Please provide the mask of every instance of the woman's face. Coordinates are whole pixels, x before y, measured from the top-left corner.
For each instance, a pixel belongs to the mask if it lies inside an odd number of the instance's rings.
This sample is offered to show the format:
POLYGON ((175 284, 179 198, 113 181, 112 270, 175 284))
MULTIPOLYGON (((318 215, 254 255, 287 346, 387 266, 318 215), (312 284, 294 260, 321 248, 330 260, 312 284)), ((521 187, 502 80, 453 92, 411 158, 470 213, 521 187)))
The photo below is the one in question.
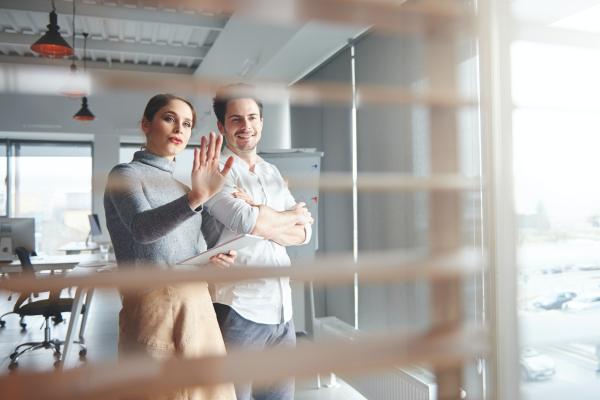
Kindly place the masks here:
POLYGON ((179 99, 172 100, 155 114, 151 121, 144 119, 142 121, 142 129, 146 137, 146 150, 152 153, 172 160, 175 156, 185 148, 190 138, 193 122, 193 115, 189 105, 179 99))

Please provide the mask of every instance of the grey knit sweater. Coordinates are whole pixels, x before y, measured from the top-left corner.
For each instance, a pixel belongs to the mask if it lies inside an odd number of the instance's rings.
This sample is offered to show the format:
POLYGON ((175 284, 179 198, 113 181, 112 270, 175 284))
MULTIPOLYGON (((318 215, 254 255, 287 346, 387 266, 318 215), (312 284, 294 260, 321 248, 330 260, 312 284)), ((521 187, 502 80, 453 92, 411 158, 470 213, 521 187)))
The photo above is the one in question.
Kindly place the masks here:
POLYGON ((173 178, 175 162, 144 151, 138 151, 131 162, 117 165, 110 173, 107 187, 104 196, 104 205, 107 225, 118 265, 145 264, 172 265, 206 250, 206 244, 201 232, 202 216, 200 211, 191 209, 187 197, 190 188, 173 178))

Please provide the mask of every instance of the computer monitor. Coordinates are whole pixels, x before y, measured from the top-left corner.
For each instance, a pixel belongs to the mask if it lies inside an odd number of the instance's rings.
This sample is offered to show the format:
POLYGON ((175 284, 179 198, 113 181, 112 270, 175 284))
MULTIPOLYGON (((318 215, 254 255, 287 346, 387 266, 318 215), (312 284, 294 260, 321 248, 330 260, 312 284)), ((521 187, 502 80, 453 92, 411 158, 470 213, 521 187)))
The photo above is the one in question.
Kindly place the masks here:
POLYGON ((98 236, 102 234, 98 215, 96 214, 89 214, 88 217, 89 222, 90 226, 90 231, 86 239, 85 243, 86 247, 90 246, 95 247, 93 246, 97 246, 93 241, 93 236, 98 236))
POLYGON ((89 214, 88 216, 90 227, 90 235, 93 236, 97 236, 102 235, 102 232, 98 215, 96 214, 89 214))
POLYGON ((7 261, 14 259, 15 251, 16 247, 23 247, 31 253, 35 250, 35 218, 0 218, 0 260, 7 261))

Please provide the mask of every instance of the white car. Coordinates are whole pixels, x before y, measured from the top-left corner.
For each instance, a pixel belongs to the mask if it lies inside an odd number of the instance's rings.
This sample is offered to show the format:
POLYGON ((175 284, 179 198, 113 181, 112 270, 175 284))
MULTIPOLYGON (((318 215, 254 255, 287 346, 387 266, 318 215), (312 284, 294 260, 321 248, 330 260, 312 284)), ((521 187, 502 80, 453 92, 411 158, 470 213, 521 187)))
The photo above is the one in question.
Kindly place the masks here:
POLYGON ((565 304, 577 297, 577 293, 568 291, 564 291, 562 292, 556 293, 549 295, 544 296, 537 298, 532 304, 533 309, 551 310, 557 310, 565 307, 565 304))
POLYGON ((555 375, 556 372, 554 360, 548 356, 540 353, 536 350, 532 348, 523 348, 519 360, 521 368, 521 372, 523 380, 530 381, 548 379, 555 375))
POLYGON ((585 310, 593 308, 600 308, 600 292, 595 292, 591 293, 585 293, 568 302, 565 303, 563 307, 567 310, 585 310))

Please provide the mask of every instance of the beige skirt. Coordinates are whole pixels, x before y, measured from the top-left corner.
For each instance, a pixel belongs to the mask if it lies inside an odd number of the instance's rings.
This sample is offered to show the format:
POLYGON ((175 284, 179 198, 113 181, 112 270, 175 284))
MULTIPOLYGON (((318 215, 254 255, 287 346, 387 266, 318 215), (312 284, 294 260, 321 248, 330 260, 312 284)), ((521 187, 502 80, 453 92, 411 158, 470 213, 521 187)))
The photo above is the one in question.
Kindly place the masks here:
MULTIPOLYGON (((196 283, 165 287, 138 294, 127 294, 123 296, 123 305, 119 317, 119 355, 143 352, 157 359, 166 359, 172 357, 191 358, 225 354, 225 347, 206 283, 196 283)), ((144 399, 161 400, 229 400, 236 399, 233 384, 214 386, 181 388, 172 393, 141 397, 144 399)))

